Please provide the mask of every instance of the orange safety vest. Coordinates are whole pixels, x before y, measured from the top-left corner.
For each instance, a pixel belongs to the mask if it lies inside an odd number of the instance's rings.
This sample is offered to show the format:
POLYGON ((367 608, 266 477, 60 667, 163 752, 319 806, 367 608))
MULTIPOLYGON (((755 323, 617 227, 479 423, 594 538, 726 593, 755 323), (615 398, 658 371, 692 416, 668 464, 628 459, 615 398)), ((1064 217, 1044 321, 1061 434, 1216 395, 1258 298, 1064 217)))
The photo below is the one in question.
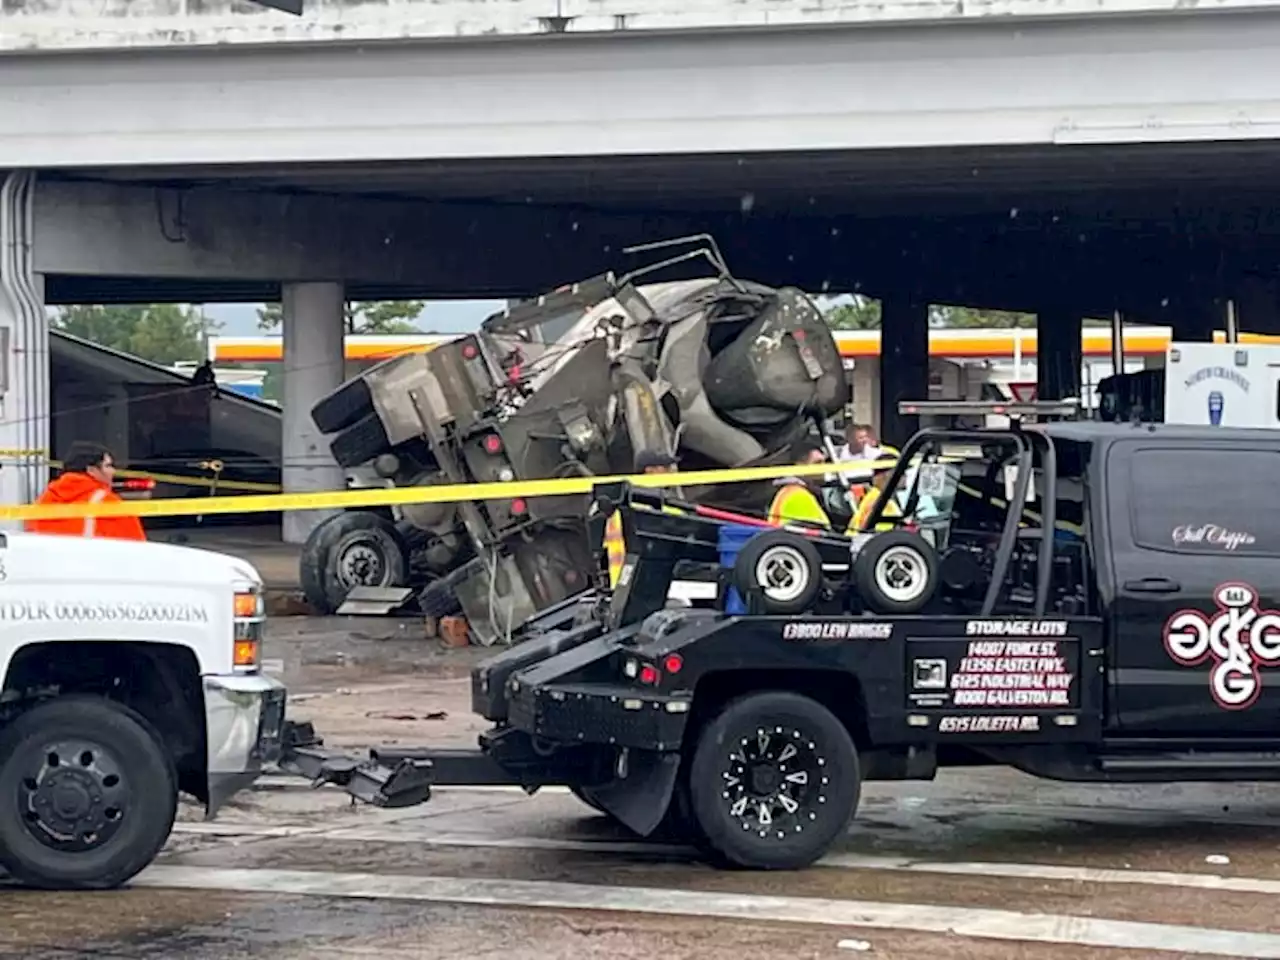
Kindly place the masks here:
MULTIPOLYGON (((147 540, 138 516, 112 516, 105 517, 30 519, 23 522, 26 532, 69 536, 98 537, 131 540, 147 540)), ((87 474, 67 471, 50 483, 37 500, 35 505, 47 505, 77 503, 111 503, 122 502, 119 496, 87 474)))

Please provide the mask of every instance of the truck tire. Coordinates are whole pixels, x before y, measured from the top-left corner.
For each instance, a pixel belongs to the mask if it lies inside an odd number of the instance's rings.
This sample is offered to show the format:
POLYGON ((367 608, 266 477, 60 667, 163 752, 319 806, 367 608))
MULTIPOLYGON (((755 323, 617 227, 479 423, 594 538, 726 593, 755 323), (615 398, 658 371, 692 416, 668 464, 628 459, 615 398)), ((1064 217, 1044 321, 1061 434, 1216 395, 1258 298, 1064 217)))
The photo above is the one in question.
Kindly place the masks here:
POLYGON ((372 397, 367 381, 360 377, 349 381, 314 405, 311 412, 311 418, 317 429, 326 434, 331 434, 350 426, 374 410, 372 397))
POLYGON ((391 521, 368 511, 349 511, 326 520, 308 540, 309 550, 304 547, 301 569, 310 571, 303 580, 303 588, 313 606, 327 614, 339 609, 352 589, 358 586, 401 587, 407 584, 408 558, 404 545, 391 521))
POLYGON ((735 560, 731 575, 733 584, 741 594, 756 592, 761 596, 765 612, 772 615, 794 615, 808 609, 817 599, 822 587, 822 562, 816 548, 803 536, 782 530, 766 530, 753 536, 744 544, 735 560))
POLYGON ((112 889, 128 881, 153 861, 169 837, 177 811, 177 778, 173 763, 154 728, 140 714, 100 697, 66 696, 39 704, 19 716, 0 731, 0 865, 21 883, 44 889, 112 889))
POLYGON ((939 579, 937 556, 931 545, 918 534, 902 529, 878 533, 865 544, 854 559, 853 574, 859 595, 869 610, 882 615, 907 615, 919 613, 931 601, 937 590, 939 579))
POLYGON ((299 561, 299 580, 305 599, 316 614, 324 616, 333 614, 337 607, 332 607, 326 588, 326 574, 331 549, 339 528, 334 524, 340 515, 336 514, 323 521, 312 530, 302 548, 299 561))
POLYGON ((859 802, 861 781, 857 752, 847 729, 828 709, 810 698, 789 692, 771 691, 745 695, 732 701, 700 731, 690 770, 691 808, 708 846, 724 864, 749 869, 799 869, 813 864, 842 836, 859 802))
POLYGON ((470 571, 464 566, 444 576, 428 582, 420 591, 418 596, 419 610, 425 617, 440 618, 453 616, 462 612, 462 606, 456 595, 456 586, 464 580, 470 571))
POLYGON ((390 449, 390 444, 384 427, 378 415, 371 412, 337 434, 330 443, 330 450, 339 466, 346 468, 354 468, 372 460, 390 449))

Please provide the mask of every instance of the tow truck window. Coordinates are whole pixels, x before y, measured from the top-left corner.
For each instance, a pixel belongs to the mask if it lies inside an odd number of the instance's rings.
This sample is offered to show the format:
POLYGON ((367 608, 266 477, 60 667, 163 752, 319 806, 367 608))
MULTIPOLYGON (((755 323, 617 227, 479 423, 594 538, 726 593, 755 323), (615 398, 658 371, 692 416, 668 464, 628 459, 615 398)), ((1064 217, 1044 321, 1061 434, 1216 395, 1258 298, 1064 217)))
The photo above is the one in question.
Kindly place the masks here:
POLYGON ((1146 549, 1183 554, 1249 556, 1280 556, 1280 521, 1273 492, 1280 469, 1280 453, 1275 451, 1210 448, 1198 450, 1178 449, 1147 449, 1136 452, 1131 461, 1130 488, 1130 517, 1134 543, 1146 549))

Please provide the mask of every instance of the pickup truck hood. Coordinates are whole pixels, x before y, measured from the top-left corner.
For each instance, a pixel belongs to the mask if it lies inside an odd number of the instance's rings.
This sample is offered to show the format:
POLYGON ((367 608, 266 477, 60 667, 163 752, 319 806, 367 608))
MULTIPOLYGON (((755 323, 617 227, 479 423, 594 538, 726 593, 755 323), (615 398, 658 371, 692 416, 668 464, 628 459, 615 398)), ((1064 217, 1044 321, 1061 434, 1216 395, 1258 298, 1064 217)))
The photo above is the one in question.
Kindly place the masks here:
POLYGON ((212 551, 163 543, 5 532, 0 557, 6 579, 33 582, 56 580, 67 582, 172 585, 228 585, 238 583, 261 585, 261 576, 251 563, 238 557, 212 551))

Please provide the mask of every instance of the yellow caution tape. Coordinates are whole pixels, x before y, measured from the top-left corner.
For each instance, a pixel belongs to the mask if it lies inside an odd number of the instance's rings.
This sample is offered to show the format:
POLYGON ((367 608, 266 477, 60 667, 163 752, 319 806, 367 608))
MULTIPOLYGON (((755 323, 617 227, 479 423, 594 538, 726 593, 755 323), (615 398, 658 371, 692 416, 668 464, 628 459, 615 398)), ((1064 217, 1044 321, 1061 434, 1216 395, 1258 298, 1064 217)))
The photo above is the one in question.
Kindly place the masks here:
POLYGON ((340 509, 589 494, 598 485, 628 481, 638 488, 716 485, 850 472, 869 473, 876 467, 892 467, 895 461, 882 460, 726 469, 669 474, 590 476, 511 482, 496 482, 302 493, 178 499, 134 500, 113 503, 0 506, 0 520, 55 519, 118 516, 157 517, 340 509))

